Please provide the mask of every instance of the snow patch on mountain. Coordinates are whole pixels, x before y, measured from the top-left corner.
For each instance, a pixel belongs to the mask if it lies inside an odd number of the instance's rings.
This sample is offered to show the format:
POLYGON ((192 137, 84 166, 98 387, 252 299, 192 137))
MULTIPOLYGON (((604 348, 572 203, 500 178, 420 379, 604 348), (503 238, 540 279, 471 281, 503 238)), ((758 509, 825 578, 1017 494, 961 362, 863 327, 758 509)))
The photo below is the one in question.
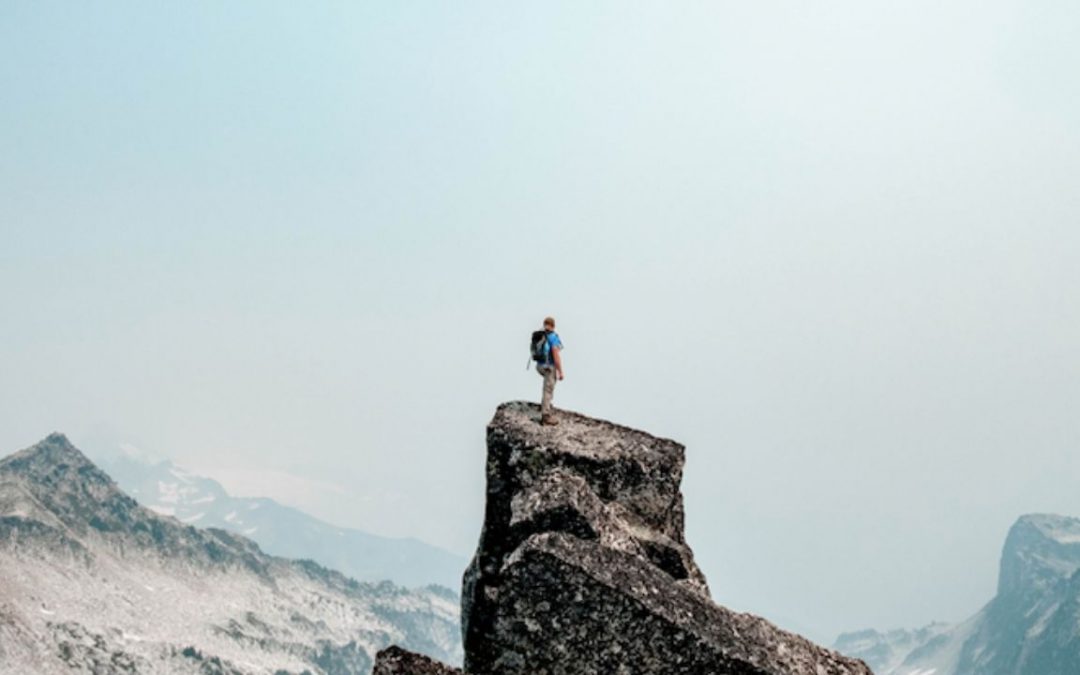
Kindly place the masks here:
POLYGON ((140 506, 59 434, 54 434, 38 445, 0 460, 0 655, 3 672, 48 675, 73 672, 114 673, 318 673, 340 675, 368 672, 376 651, 392 642, 410 641, 416 649, 449 661, 461 661, 457 598, 442 588, 407 590, 388 583, 361 583, 307 560, 290 560, 265 554, 252 541, 219 529, 199 529, 140 506))

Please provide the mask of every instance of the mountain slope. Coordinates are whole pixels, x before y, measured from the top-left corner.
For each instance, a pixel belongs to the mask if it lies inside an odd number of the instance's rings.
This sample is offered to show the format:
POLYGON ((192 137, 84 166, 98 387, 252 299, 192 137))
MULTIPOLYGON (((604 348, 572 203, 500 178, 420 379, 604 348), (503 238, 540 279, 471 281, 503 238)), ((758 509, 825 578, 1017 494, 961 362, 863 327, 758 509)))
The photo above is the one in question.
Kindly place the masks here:
POLYGON ((841 652, 861 658, 879 675, 894 672, 913 651, 950 632, 954 626, 942 623, 934 623, 920 629, 912 630, 893 630, 882 632, 871 629, 847 633, 840 636, 833 647, 841 652))
POLYGON ((232 497, 217 481, 189 473, 167 461, 152 463, 121 457, 103 463, 109 473, 123 489, 140 502, 161 514, 173 516, 184 522, 202 527, 216 527, 241 534, 252 539, 265 551, 274 555, 309 558, 360 580, 371 581, 387 580, 410 587, 438 584, 457 591, 467 559, 417 540, 381 537, 353 529, 336 527, 296 509, 282 505, 272 499, 232 497))
POLYGON ((359 583, 310 561, 296 561, 267 555, 247 538, 219 529, 199 529, 141 507, 58 433, 0 461, 0 672, 9 673, 197 673, 366 673, 377 650, 394 641, 412 642, 415 649, 452 661, 461 659, 454 594, 436 589, 409 591, 388 584, 359 583))
POLYGON ((1010 530, 1003 548, 996 596, 973 617, 954 627, 914 632, 910 640, 896 641, 873 630, 842 635, 835 646, 838 650, 867 660, 879 675, 1075 675, 1080 671, 1080 519, 1056 515, 1036 514, 1021 517, 1010 530))

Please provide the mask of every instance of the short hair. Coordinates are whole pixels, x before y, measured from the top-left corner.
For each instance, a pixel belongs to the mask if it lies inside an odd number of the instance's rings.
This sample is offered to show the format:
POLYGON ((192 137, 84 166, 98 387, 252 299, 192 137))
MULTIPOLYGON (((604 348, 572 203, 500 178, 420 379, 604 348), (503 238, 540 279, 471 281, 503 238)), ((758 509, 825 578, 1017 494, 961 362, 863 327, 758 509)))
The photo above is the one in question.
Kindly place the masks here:
POLYGON ((545 326, 549 325, 553 327, 555 326, 555 320, 553 317, 549 316, 544 319, 543 323, 545 326))

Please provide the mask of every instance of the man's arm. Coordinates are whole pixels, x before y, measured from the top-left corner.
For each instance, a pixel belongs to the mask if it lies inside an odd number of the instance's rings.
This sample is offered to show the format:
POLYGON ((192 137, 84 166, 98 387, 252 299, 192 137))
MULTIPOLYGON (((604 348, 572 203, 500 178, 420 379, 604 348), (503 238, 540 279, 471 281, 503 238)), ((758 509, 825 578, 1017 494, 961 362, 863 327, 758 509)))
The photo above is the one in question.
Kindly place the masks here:
POLYGON ((564 379, 561 358, 561 347, 552 347, 552 355, 555 368, 558 379, 560 380, 564 379))

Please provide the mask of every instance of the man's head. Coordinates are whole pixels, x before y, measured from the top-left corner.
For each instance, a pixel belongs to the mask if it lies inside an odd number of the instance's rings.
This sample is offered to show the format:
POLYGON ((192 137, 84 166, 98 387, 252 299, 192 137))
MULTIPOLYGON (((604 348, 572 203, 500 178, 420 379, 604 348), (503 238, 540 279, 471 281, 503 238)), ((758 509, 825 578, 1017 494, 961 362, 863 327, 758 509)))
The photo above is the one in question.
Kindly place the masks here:
POLYGON ((554 318, 549 316, 545 318, 543 324, 545 330, 552 331, 555 329, 555 322, 554 318))

